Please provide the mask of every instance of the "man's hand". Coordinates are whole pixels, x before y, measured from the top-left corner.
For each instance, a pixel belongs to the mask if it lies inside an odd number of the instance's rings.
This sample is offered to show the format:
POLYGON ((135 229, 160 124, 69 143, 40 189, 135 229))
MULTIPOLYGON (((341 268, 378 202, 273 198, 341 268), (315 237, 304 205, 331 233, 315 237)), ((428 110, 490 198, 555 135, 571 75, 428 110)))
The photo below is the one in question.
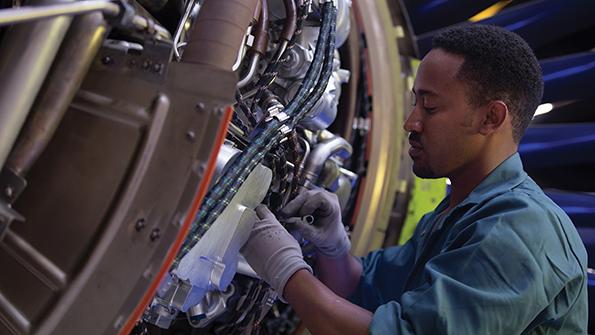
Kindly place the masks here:
POLYGON ((255 272, 264 280, 282 297, 286 283, 297 270, 306 269, 312 273, 312 268, 305 263, 299 244, 282 226, 266 206, 262 205, 256 208, 256 212, 260 219, 255 224, 252 232, 248 240, 242 248, 241 252, 255 272))
POLYGON ((314 217, 314 224, 296 223, 288 228, 297 230, 308 240, 316 246, 318 252, 327 257, 334 258, 342 256, 349 252, 351 245, 341 220, 341 209, 337 198, 335 194, 322 190, 310 190, 302 193, 289 203, 281 210, 281 214, 285 217, 290 217, 310 215, 314 217))

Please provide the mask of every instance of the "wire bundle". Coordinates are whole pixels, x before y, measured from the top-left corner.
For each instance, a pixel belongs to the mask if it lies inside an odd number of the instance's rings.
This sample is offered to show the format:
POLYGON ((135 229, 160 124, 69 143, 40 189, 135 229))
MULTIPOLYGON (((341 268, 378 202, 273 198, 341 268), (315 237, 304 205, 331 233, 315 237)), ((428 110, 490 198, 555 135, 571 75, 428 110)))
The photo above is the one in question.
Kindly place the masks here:
POLYGON ((194 222, 188 237, 184 243, 174 264, 174 268, 179 261, 194 245, 200 239, 226 207, 250 173, 262 160, 267 153, 282 140, 285 135, 280 129, 285 125, 291 130, 301 121, 320 98, 324 92, 333 69, 333 63, 335 47, 335 32, 337 11, 332 2, 325 2, 322 8, 322 23, 313 60, 307 72, 302 85, 295 96, 283 112, 290 118, 282 121, 274 117, 265 128, 236 159, 236 163, 223 174, 208 193, 194 222))

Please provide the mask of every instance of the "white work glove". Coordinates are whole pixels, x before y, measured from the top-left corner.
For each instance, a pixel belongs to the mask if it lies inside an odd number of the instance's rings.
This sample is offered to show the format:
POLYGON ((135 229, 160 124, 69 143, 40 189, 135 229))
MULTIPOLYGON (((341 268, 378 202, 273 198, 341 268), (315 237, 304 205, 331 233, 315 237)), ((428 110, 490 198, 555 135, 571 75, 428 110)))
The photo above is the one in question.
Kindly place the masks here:
POLYGON ((323 190, 310 190, 300 194, 283 208, 280 213, 284 218, 298 217, 302 217, 306 215, 311 215, 315 218, 313 224, 309 224, 292 220, 292 224, 288 225, 288 229, 292 230, 296 230, 306 239, 312 243, 320 254, 331 258, 335 258, 350 252, 351 244, 341 220, 341 211, 337 196, 333 193, 323 190))
POLYGON ((279 222, 266 206, 262 205, 256 208, 256 213, 260 219, 256 222, 249 238, 240 251, 254 271, 276 291, 281 296, 288 280, 295 272, 301 269, 306 269, 312 273, 311 267, 304 261, 301 249, 298 243, 279 222))

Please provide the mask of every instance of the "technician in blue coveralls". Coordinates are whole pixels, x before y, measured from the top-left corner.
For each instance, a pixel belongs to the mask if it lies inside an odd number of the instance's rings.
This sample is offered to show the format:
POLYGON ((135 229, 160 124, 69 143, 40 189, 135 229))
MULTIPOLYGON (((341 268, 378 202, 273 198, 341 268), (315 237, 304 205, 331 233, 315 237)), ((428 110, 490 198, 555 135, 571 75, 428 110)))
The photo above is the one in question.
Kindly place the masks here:
POLYGON ((281 214, 288 216, 315 215, 315 225, 295 227, 318 248, 318 279, 312 275, 310 267, 304 262, 299 246, 266 207, 256 208, 260 218, 242 251, 256 272, 291 304, 312 334, 587 334, 586 252, 573 225, 565 213, 551 201, 524 171, 517 150, 519 142, 542 96, 543 86, 540 67, 530 47, 517 35, 493 26, 467 25, 449 29, 434 38, 434 47, 421 62, 414 86, 415 104, 404 126, 409 133, 414 173, 423 178, 449 177, 452 183, 452 191, 435 209, 422 218, 411 240, 404 245, 376 251, 359 260, 349 254, 350 244, 341 223, 340 210, 335 196, 323 191, 311 191, 302 194, 286 206, 281 214))

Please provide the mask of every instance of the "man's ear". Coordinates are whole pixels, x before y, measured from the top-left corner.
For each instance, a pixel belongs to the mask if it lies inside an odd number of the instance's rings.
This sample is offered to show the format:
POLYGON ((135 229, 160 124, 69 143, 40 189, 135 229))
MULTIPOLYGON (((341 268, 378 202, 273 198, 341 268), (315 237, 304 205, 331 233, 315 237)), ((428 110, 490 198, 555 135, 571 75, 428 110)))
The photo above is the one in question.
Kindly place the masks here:
POLYGON ((479 130, 481 134, 486 135, 490 134, 499 129, 504 123, 507 119, 509 112, 506 103, 500 100, 496 100, 488 103, 485 107, 486 108, 481 125, 479 130))

